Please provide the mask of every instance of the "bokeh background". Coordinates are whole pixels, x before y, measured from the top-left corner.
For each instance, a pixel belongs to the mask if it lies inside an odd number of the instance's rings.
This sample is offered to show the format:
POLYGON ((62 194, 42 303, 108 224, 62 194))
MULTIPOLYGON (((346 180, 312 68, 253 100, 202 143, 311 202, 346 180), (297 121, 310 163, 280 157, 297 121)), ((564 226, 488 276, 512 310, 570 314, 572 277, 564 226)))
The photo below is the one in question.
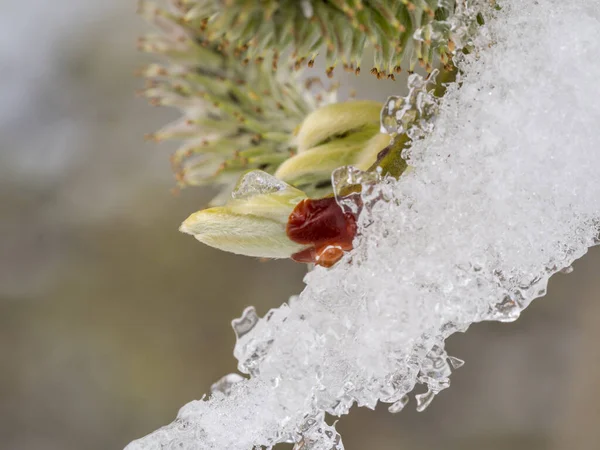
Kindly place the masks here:
MULTIPOLYGON (((175 197, 169 192, 174 184, 167 159, 174 145, 144 143, 143 136, 178 116, 174 110, 152 108, 133 94, 142 83, 132 73, 150 58, 135 51, 135 39, 147 26, 136 16, 134 0, 0 0, 0 448, 9 450, 102 450, 123 448, 128 442, 170 422, 184 403, 201 397, 220 376, 236 370, 230 321, 252 303, 262 315, 302 289, 303 266, 286 261, 264 262, 215 251, 176 231, 180 222, 190 213, 204 206, 214 191, 190 189, 175 197)), ((423 413, 414 412, 414 401, 400 415, 390 415, 384 406, 375 411, 356 410, 338 424, 348 450, 519 449, 600 449, 600 253, 597 248, 576 264, 574 273, 553 278, 548 297, 538 300, 513 324, 480 324, 448 341, 450 353, 468 362, 452 376, 452 385, 423 413)), ((403 80, 377 82, 368 76, 342 78, 348 89, 356 87, 359 97, 381 99, 402 91, 403 80)))

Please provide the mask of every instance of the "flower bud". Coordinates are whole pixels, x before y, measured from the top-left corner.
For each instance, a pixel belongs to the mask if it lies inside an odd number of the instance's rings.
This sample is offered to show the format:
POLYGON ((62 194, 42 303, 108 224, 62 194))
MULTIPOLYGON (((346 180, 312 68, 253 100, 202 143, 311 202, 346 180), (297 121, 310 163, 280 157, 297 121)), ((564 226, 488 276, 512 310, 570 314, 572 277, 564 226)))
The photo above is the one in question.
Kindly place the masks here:
POLYGON ((307 198, 304 193, 262 171, 257 170, 248 173, 241 179, 233 193, 233 198, 228 201, 225 206, 210 208, 196 212, 186 219, 180 227, 180 231, 193 235, 200 241, 208 245, 225 251, 249 256, 271 258, 287 258, 308 247, 293 241, 287 236, 286 229, 289 217, 298 203, 307 198))
POLYGON ((318 109, 313 112, 306 117, 300 126, 297 132, 295 141, 299 152, 303 152, 339 136, 349 132, 358 130, 362 128, 366 125, 376 125, 379 129, 380 119, 380 113, 383 105, 375 101, 349 101, 347 102, 329 104, 318 109))
POLYGON ((390 136, 379 133, 378 125, 366 125, 359 131, 349 134, 345 137, 334 139, 329 142, 299 153, 283 162, 275 173, 276 177, 301 188, 304 184, 319 182, 321 180, 329 180, 333 171, 340 166, 353 165, 364 170, 371 166, 376 159, 377 154, 389 144, 390 136))
POLYGON ((326 196, 332 193, 331 174, 337 168, 350 165, 363 170, 370 168, 377 159, 377 155, 390 143, 390 136, 380 133, 380 114, 382 105, 378 102, 366 101, 350 101, 322 107, 308 115, 298 130, 295 143, 298 147, 298 153, 281 164, 275 172, 275 176, 301 189, 313 198, 326 196))

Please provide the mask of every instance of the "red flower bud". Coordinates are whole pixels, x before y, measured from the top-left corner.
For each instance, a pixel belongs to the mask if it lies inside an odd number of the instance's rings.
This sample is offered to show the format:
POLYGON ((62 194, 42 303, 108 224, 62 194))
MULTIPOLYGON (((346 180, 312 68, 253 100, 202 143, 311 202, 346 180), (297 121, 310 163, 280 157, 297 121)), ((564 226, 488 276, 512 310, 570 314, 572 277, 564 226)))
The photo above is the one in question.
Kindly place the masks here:
POLYGON ((352 243, 357 231, 356 216, 348 212, 344 212, 333 196, 320 199, 306 199, 298 203, 289 217, 286 232, 290 240, 302 245, 309 245, 309 247, 291 256, 296 262, 313 263, 329 268, 342 258, 344 251, 352 250, 352 243))

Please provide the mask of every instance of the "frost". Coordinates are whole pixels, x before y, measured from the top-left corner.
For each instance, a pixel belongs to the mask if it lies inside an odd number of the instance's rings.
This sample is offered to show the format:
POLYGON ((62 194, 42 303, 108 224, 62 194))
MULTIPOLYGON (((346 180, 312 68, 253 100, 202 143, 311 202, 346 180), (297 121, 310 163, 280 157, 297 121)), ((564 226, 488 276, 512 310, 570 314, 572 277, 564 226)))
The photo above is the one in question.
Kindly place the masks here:
POLYGON ((253 170, 242 177, 236 186, 231 195, 235 199, 245 199, 264 194, 269 194, 286 190, 289 185, 285 182, 281 181, 265 172, 258 170, 253 170))
POLYGON ((348 413, 352 405, 374 408, 378 402, 389 403, 391 412, 401 411, 417 383, 427 388, 415 397, 418 410, 424 409, 450 383, 449 374, 463 362, 447 355, 443 343, 448 336, 482 320, 513 321, 534 298, 544 295, 549 277, 559 271, 569 271, 572 263, 599 241, 600 211, 600 84, 600 42, 597 37, 600 26, 600 4, 595 0, 507 0, 474 41, 474 51, 458 61, 463 72, 459 86, 451 87, 439 106, 439 114, 432 133, 414 144, 409 158, 414 170, 397 182, 386 178, 374 189, 366 189, 355 250, 330 270, 318 268, 309 273, 302 294, 259 319, 251 308, 234 324, 238 338, 235 351, 240 371, 251 376, 247 379, 230 378, 207 400, 193 401, 182 408, 175 422, 129 445, 128 450, 160 448, 249 450, 257 446, 271 447, 279 442, 296 442, 296 450, 330 450, 344 447, 333 425, 325 423, 324 412, 336 416, 348 413))

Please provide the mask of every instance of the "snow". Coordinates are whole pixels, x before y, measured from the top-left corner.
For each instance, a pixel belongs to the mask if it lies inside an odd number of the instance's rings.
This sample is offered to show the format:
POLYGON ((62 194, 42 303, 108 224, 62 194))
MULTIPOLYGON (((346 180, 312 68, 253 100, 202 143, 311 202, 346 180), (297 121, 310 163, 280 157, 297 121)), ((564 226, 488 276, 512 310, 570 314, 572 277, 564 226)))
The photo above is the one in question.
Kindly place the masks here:
POLYGON ((260 319, 251 307, 234 324, 238 338, 235 351, 240 371, 249 377, 229 376, 218 383, 210 398, 188 403, 180 411, 175 422, 127 446, 128 450, 169 448, 245 450, 295 440, 297 450, 327 450, 344 448, 334 426, 324 422, 324 412, 336 416, 348 413, 352 404, 374 408, 378 402, 390 403, 391 412, 401 411, 416 384, 426 384, 427 392, 416 397, 417 408, 422 411, 440 390, 449 387, 449 374, 463 362, 447 356, 443 341, 456 331, 465 331, 472 323, 485 320, 513 321, 532 300, 544 295, 550 275, 565 270, 599 240, 600 216, 600 84, 600 41, 600 4, 595 0, 506 0, 474 41, 476 50, 458 61, 463 72, 459 85, 452 86, 439 105, 439 114, 432 132, 413 146, 409 156, 413 170, 398 181, 386 180, 363 194, 369 207, 360 215, 360 234, 351 253, 331 269, 316 268, 307 275, 305 291, 260 319))

